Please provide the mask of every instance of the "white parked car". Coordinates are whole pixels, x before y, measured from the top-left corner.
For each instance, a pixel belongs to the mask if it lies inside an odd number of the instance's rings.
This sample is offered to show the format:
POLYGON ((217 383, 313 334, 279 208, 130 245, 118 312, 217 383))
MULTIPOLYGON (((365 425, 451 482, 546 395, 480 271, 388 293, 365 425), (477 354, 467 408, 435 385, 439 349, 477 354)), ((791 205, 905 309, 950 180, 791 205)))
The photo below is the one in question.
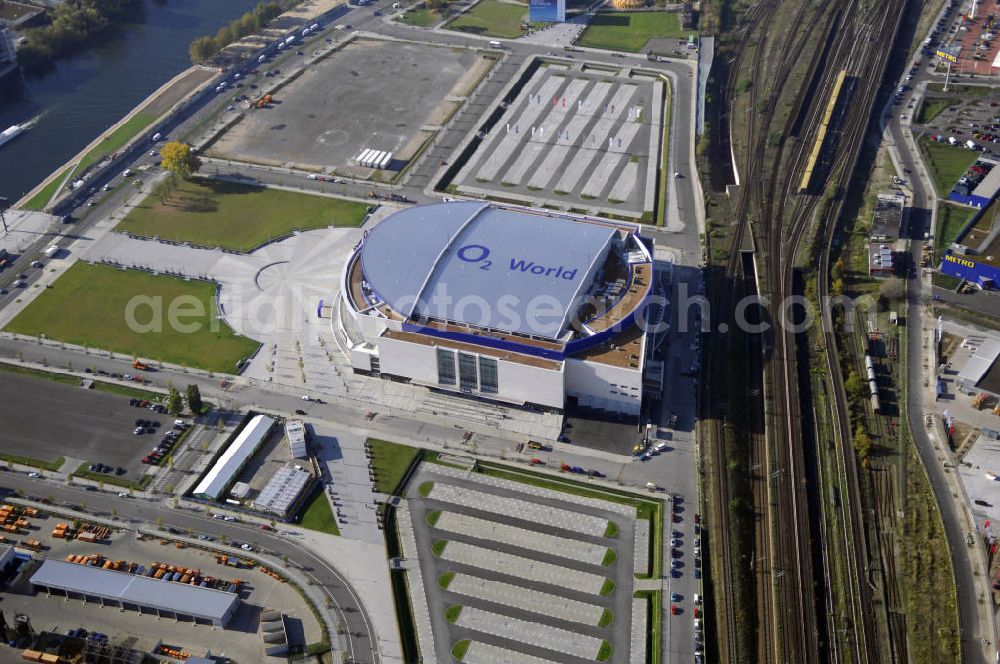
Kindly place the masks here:
POLYGON ((671 548, 679 548, 681 545, 681 541, 678 539, 671 539, 670 544, 671 548))
POLYGON ((253 547, 250 545, 245 543, 241 545, 241 549, 242 549, 246 551, 253 551, 253 547))
POLYGON ((233 522, 237 521, 236 517, 228 515, 226 515, 225 517, 224 515, 224 520, 228 522, 233 522))
POLYGON ((128 492, 124 491, 122 491, 118 493, 118 497, 126 498, 129 496, 128 492))
POLYGON ((32 471, 28 473, 28 477, 36 478, 40 477, 40 473, 36 471, 32 471))

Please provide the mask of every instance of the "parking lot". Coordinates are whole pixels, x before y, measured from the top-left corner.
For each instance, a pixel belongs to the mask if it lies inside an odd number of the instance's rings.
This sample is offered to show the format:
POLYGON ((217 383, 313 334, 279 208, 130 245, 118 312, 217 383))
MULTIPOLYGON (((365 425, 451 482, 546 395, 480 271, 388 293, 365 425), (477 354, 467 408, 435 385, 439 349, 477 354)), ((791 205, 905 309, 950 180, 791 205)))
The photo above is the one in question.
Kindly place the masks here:
POLYGON ((150 647, 159 640, 196 654, 203 654, 209 647, 214 654, 224 654, 239 662, 259 662, 265 659, 257 632, 260 614, 264 609, 276 609, 288 615, 293 632, 302 642, 311 643, 320 640, 321 629, 311 611, 294 588, 257 570, 235 568, 220 564, 213 553, 192 547, 179 548, 158 539, 137 540, 131 531, 122 531, 103 543, 91 544, 79 541, 51 538, 50 532, 56 523, 68 521, 56 516, 36 519, 39 531, 30 534, 46 548, 39 556, 62 561, 70 554, 98 554, 106 559, 133 562, 146 566, 155 561, 199 570, 204 576, 243 581, 240 593, 242 605, 225 629, 155 617, 79 601, 32 593, 27 585, 2 593, 3 605, 8 612, 29 612, 35 630, 48 629, 61 632, 78 627, 106 633, 113 639, 132 636, 140 647, 150 647))
POLYGON ((247 115, 214 145, 209 154, 232 159, 318 170, 325 169, 367 177, 373 171, 354 166, 351 161, 367 148, 393 152, 395 162, 411 158, 431 133, 421 128, 442 124, 457 102, 445 102, 447 96, 463 96, 490 64, 475 50, 445 48, 414 43, 356 39, 328 57, 308 67, 296 80, 273 92, 274 102, 262 110, 243 111, 247 115))
MULTIPOLYGON (((650 574, 649 519, 637 519, 635 506, 569 494, 516 481, 424 463, 407 486, 407 515, 401 518, 402 539, 415 543, 426 597, 413 599, 417 606, 426 606, 438 661, 448 661, 455 646, 465 640, 476 661, 523 661, 523 654, 559 662, 573 657, 621 663, 644 660, 648 600, 634 598, 635 574, 650 574)), ((677 573, 689 574, 690 561, 677 561, 677 573)))
POLYGON ((542 200, 597 212, 610 211, 640 216, 645 212, 652 212, 659 154, 657 148, 662 133, 663 87, 661 80, 592 69, 581 71, 556 63, 542 63, 453 181, 460 191, 471 195, 490 195, 532 203, 542 200))
POLYGON ((139 461, 159 439, 158 435, 134 435, 135 420, 141 418, 158 423, 157 431, 169 429, 174 418, 129 406, 127 397, 99 392, 43 379, 5 373, 0 383, 0 420, 3 424, 3 433, 0 437, 0 452, 51 461, 61 457, 106 464, 114 468, 120 466, 126 470, 125 477, 136 480, 144 474, 145 466, 139 461))

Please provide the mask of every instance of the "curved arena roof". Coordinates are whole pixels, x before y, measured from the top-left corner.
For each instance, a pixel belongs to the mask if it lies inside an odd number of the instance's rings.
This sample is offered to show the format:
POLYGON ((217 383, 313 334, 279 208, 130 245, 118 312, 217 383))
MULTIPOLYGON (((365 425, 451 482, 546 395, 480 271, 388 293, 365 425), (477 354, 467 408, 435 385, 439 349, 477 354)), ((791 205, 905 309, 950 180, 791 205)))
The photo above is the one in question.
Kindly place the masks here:
POLYGON ((620 226, 496 207, 475 200, 409 207, 386 218, 369 231, 359 253, 365 281, 378 298, 406 319, 426 318, 551 339, 558 338, 564 331, 580 297, 585 294, 608 253, 620 226))

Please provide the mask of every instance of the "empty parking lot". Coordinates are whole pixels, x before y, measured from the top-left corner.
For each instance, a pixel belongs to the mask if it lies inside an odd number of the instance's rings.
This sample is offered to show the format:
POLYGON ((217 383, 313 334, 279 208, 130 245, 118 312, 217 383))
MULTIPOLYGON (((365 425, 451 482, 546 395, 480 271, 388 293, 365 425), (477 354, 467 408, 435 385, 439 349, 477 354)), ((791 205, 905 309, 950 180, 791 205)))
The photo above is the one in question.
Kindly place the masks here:
POLYGON ((404 42, 358 39, 326 58, 308 67, 301 76, 274 92, 274 103, 266 109, 246 111, 246 116, 216 143, 210 154, 260 163, 290 165, 311 169, 344 169, 365 148, 394 152, 394 160, 407 160, 431 134, 421 128, 443 123, 457 102, 444 102, 447 97, 465 94, 489 64, 477 51, 433 46, 404 42))

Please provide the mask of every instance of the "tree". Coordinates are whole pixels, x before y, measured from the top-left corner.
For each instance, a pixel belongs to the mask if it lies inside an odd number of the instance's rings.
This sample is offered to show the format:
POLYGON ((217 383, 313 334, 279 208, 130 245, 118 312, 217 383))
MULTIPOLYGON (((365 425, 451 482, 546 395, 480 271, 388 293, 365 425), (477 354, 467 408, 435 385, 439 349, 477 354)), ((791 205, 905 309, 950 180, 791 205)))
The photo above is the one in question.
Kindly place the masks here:
POLYGON ((179 415, 183 410, 183 402, 180 392, 175 388, 171 387, 168 392, 167 401, 167 410, 173 415, 179 415))
POLYGON ((189 55, 193 64, 198 64, 207 60, 214 56, 218 51, 215 41, 212 37, 207 36, 203 36, 194 40, 189 47, 189 55))
POLYGON ((858 400, 863 398, 866 387, 861 378, 856 372, 851 371, 844 383, 846 393, 851 400, 858 400))
POLYGON ((186 179, 199 170, 202 161, 192 152, 189 145, 176 141, 166 143, 161 149, 162 167, 166 170, 175 175, 186 179))
POLYGON ((871 447, 871 439, 863 427, 859 425, 855 431, 854 442, 854 446, 863 467, 867 467, 869 463, 869 455, 871 447))
POLYGON ((195 384, 189 384, 186 389, 186 397, 189 409, 195 415, 201 415, 203 408, 203 403, 198 386, 195 384))

